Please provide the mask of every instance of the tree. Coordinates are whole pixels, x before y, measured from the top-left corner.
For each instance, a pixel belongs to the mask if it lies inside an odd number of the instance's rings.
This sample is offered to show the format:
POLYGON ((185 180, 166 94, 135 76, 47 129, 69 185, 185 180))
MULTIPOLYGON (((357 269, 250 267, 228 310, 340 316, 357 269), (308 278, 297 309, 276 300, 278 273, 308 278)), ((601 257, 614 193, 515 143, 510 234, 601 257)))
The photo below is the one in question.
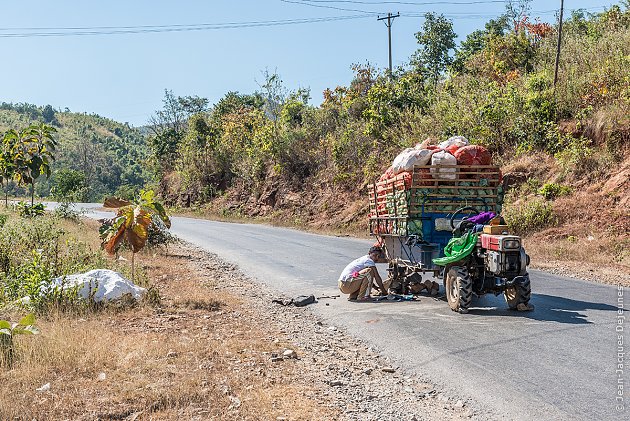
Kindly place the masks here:
POLYGON ((51 190, 51 193, 55 199, 65 202, 82 201, 86 200, 87 187, 86 186, 86 178, 83 172, 65 168, 56 172, 53 177, 54 184, 51 190))
POLYGON ((264 99, 264 109, 266 117, 272 121, 276 122, 279 118, 282 107, 288 95, 288 92, 280 76, 277 72, 270 73, 267 68, 266 70, 262 72, 265 80, 262 84, 259 84, 262 96, 264 99))
POLYGON ((43 123, 35 123, 18 132, 14 130, 9 130, 5 136, 9 136, 9 142, 14 142, 13 157, 15 168, 15 175, 19 183, 31 185, 31 206, 34 206, 34 186, 35 182, 42 174, 49 178, 51 174, 51 163, 55 159, 54 153, 57 143, 54 138, 55 128, 43 123))
POLYGON ((163 101, 163 109, 158 111, 149 119, 149 128, 152 133, 150 140, 154 155, 158 162, 162 172, 167 172, 173 169, 175 163, 178 147, 180 142, 186 134, 187 126, 187 121, 192 115, 207 111, 208 100, 197 96, 177 97, 169 90, 165 90, 165 95, 163 101))
POLYGON ((504 14, 495 20, 493 18, 485 24, 484 30, 477 30, 469 34, 465 40, 461 42, 459 49, 456 50, 454 60, 451 66, 452 71, 463 73, 466 72, 466 62, 474 55, 485 48, 488 44, 491 38, 505 35, 505 30, 509 29, 508 16, 504 14))
POLYGON ((531 0, 508 0, 506 3, 506 11, 505 15, 511 24, 511 28, 514 32, 518 32, 520 25, 527 17, 531 9, 531 5, 530 7, 531 0))
POLYGON ((422 30, 415 34, 417 40, 421 47, 413 54, 411 62, 418 72, 426 74, 428 79, 436 85, 440 76, 453 61, 449 52, 455 48, 455 41, 456 35, 453 29, 452 21, 448 20, 443 14, 437 15, 433 13, 426 13, 422 30))
POLYGON ((52 106, 51 105, 47 105, 43 108, 42 113, 42 117, 45 123, 54 124, 54 122, 56 122, 55 116, 55 112, 52 106))
POLYGON ((0 158, 0 182, 3 184, 5 192, 5 207, 8 207, 8 196, 9 182, 15 178, 15 154, 18 141, 17 132, 10 130, 4 134, 1 147, 0 158))

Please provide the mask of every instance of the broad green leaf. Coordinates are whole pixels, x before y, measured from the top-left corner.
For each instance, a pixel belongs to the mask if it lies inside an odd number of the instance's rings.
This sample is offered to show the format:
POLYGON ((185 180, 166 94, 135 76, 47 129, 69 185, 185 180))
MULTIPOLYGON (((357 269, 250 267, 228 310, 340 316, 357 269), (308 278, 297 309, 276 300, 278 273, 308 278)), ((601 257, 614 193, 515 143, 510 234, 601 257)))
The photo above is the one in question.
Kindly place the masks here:
POLYGON ((36 321, 35 315, 32 312, 21 319, 19 322, 20 325, 25 326, 34 325, 36 321))
POLYGON ((171 223, 170 219, 167 214, 166 211, 163 206, 159 203, 154 202, 152 205, 157 212, 159 217, 160 217, 165 224, 167 228, 171 229, 171 223))
POLYGON ((0 329, 11 329, 11 323, 5 320, 0 320, 0 329))

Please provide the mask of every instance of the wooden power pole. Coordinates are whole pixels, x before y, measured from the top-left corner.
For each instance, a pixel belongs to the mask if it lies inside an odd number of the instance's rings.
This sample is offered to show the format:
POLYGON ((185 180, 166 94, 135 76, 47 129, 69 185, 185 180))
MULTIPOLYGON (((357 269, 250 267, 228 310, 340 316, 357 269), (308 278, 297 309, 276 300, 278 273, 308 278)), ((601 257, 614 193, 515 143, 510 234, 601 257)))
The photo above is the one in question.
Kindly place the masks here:
POLYGON ((387 26, 388 30, 389 57, 389 74, 391 78, 391 76, 393 71, 392 68, 392 51, 391 32, 391 28, 393 21, 395 18, 400 16, 399 12, 395 15, 392 15, 392 13, 387 13, 389 14, 385 17, 377 17, 377 21, 382 21, 386 20, 385 25, 387 26))
POLYGON ((558 35, 557 48, 555 64, 554 81, 554 91, 556 86, 558 78, 558 73, 560 54, 562 37, 563 17, 563 8, 564 0, 561 0, 561 3, 559 19, 559 31, 558 35))

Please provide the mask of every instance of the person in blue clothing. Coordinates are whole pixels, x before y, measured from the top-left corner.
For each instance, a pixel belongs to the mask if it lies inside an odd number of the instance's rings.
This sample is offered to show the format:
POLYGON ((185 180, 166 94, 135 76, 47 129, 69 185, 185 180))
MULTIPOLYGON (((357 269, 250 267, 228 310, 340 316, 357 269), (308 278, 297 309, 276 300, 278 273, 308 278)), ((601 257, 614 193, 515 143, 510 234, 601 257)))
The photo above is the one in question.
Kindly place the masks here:
POLYGON ((345 294, 349 294, 348 301, 358 300, 363 301, 371 299, 371 289, 374 282, 385 296, 388 290, 385 287, 376 267, 376 263, 382 263, 386 262, 385 254, 380 246, 372 246, 369 250, 367 255, 359 257, 348 264, 344 269, 339 277, 338 284, 340 291, 345 294))

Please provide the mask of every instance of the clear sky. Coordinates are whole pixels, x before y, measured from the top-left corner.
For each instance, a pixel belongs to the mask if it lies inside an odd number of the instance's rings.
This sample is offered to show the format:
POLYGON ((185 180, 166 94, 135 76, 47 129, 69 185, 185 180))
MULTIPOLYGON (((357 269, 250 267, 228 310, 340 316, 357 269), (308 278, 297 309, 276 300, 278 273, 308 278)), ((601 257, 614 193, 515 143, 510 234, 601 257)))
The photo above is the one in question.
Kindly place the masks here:
MULTIPOLYGON (((95 113, 137 126, 145 124, 155 110, 161 108, 164 89, 170 89, 177 95, 196 95, 208 98, 213 104, 229 90, 250 93, 257 89, 264 69, 279 72, 287 88, 310 87, 314 104, 321 103, 323 89, 349 83, 352 77, 351 64, 368 62, 380 68, 387 67, 387 28, 376 16, 400 12, 392 27, 394 66, 404 64, 417 47, 414 35, 421 27, 423 14, 429 11, 443 13, 453 20, 455 31, 461 39, 504 11, 504 2, 471 0, 414 0, 398 1, 352 0, 343 1, 261 0, 166 1, 162 0, 25 0, 15 1, 3 0, 2 5, 3 25, 0 29, 0 102, 27 102, 80 112, 95 113)), ((549 1, 533 0, 531 14, 549 22, 555 21, 560 0, 549 1)), ((582 8, 596 12, 619 2, 595 0, 565 0, 565 10, 582 8)))

